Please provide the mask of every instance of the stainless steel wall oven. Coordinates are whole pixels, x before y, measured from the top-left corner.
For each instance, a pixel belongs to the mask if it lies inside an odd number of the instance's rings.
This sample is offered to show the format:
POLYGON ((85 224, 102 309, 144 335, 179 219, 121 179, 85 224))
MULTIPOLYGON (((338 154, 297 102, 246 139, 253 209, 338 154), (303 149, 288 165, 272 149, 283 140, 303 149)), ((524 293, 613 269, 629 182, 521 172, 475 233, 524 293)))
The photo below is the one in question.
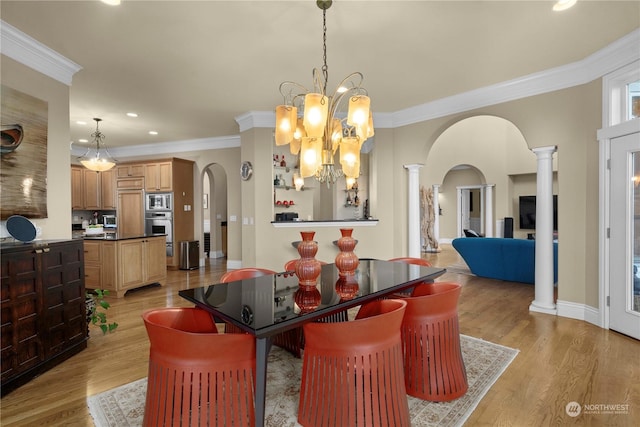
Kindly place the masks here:
POLYGON ((166 256, 173 256, 173 241, 172 212, 147 211, 145 214, 145 232, 147 235, 158 234, 166 234, 166 256))

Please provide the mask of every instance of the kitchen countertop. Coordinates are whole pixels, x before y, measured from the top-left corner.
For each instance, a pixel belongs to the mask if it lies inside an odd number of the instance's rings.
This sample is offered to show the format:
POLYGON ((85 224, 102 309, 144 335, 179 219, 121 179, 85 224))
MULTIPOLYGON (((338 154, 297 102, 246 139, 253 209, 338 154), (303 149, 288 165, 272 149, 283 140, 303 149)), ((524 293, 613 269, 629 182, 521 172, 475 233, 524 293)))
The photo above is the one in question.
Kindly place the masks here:
POLYGON ((86 240, 107 240, 111 241, 128 240, 145 238, 156 237, 166 237, 166 234, 142 234, 124 235, 120 233, 114 232, 108 232, 103 234, 93 235, 85 235, 83 234, 77 237, 86 240))

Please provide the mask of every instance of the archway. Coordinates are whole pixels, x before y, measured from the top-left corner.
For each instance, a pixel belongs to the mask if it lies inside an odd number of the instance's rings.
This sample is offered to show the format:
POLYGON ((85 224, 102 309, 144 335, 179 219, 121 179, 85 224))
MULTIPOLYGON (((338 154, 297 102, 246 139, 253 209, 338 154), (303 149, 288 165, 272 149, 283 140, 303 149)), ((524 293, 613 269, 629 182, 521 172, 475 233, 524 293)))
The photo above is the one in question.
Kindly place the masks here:
POLYGON ((440 237, 439 242, 448 242, 462 234, 458 224, 464 207, 457 187, 480 187, 484 189, 481 205, 483 231, 492 235, 496 219, 513 216, 513 204, 514 184, 512 178, 512 174, 536 173, 536 157, 530 150, 520 130, 511 121, 495 116, 482 115, 464 119, 454 123, 442 132, 433 144, 425 164, 424 186, 439 185, 439 204, 442 210, 439 220, 439 230, 435 233, 440 237))
POLYGON ((204 251, 205 257, 213 259, 226 257, 227 253, 227 236, 226 232, 227 222, 227 176, 223 167, 215 163, 206 166, 203 171, 202 178, 203 200, 202 210, 203 226, 202 228, 203 232, 204 251))

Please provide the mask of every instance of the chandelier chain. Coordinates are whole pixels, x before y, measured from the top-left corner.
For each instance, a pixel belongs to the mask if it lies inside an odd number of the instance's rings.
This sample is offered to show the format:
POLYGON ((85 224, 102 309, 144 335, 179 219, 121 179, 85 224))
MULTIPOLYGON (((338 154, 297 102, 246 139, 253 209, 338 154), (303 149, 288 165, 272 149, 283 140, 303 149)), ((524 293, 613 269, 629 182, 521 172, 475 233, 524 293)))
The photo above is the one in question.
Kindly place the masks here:
POLYGON ((323 11, 323 63, 322 70, 324 79, 323 90, 323 94, 327 93, 328 72, 327 57, 327 47, 326 42, 327 38, 326 35, 327 31, 326 22, 326 13, 327 9, 325 8, 323 11))

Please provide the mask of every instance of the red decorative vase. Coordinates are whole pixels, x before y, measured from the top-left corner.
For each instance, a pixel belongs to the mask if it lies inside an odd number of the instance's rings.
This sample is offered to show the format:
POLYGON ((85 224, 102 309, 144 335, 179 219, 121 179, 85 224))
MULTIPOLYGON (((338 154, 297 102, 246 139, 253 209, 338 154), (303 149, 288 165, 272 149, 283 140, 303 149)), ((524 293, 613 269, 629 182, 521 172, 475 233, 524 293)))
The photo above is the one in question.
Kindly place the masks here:
POLYGON ((295 269, 295 273, 299 280, 299 286, 316 286, 317 279, 321 271, 321 263, 315 258, 318 248, 317 242, 313 240, 315 232, 311 231, 301 231, 302 240, 298 245, 297 250, 301 257, 297 263, 295 269))
POLYGON ((353 251, 357 242, 352 236, 353 229, 344 229, 340 229, 342 236, 337 242, 337 246, 339 247, 340 251, 335 260, 336 267, 338 268, 340 276, 353 275, 355 272, 359 264, 358 256, 353 251))

